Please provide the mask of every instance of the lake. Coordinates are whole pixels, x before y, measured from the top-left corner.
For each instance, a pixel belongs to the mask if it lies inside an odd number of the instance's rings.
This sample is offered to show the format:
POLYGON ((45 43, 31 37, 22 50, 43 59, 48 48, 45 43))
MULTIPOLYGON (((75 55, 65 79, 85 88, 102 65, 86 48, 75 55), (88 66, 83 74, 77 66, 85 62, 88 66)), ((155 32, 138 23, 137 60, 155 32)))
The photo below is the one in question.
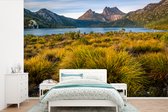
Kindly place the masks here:
MULTIPOLYGON (((35 29, 24 29, 24 35, 31 34, 39 36, 47 35, 56 34, 62 34, 68 32, 75 32, 80 31, 81 33, 85 33, 96 32, 103 33, 111 31, 119 31, 123 28, 119 27, 111 27, 109 28, 51 28, 35 29)), ((163 32, 163 30, 155 30, 144 28, 124 28, 126 32, 163 32)))

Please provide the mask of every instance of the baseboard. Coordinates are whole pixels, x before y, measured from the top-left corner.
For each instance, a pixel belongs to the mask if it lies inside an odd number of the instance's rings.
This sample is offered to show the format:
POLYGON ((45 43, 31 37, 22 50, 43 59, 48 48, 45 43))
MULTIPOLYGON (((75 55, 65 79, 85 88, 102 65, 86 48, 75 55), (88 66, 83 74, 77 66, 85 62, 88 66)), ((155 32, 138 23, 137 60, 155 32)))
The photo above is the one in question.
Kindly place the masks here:
POLYGON ((5 106, 0 106, 0 111, 5 110, 3 109, 7 108, 7 105, 3 105, 5 106))

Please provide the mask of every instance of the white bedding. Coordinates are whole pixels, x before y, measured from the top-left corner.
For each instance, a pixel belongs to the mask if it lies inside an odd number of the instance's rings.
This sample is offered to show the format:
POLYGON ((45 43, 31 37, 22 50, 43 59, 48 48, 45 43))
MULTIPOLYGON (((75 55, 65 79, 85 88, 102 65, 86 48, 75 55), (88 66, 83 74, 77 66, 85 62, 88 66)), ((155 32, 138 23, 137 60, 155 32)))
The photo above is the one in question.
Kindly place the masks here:
MULTIPOLYGON (((62 88, 52 89, 42 98, 41 102, 45 104, 47 104, 48 101, 63 100, 110 100, 117 104, 121 110, 124 106, 124 102, 122 98, 119 93, 115 89, 111 88, 103 88, 85 87, 71 87, 69 88, 62 88)), ((84 79, 80 79, 82 80, 75 80, 67 81, 59 83, 60 85, 65 84, 75 84, 79 83, 88 84, 105 84, 105 83, 100 81, 94 80, 88 79, 90 80, 84 79)))
POLYGON ((59 83, 60 84, 75 84, 73 83, 78 84, 106 84, 106 83, 99 80, 93 79, 72 79, 70 80, 66 80, 59 83))

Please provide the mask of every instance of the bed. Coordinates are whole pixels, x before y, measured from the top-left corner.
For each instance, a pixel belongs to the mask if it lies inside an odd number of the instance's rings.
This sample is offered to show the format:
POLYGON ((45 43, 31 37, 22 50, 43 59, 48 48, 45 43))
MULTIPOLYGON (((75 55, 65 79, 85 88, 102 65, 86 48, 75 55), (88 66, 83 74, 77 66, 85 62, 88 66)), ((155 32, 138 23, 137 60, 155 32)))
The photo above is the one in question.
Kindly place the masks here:
POLYGON ((49 91, 46 94, 41 100, 42 103, 47 104, 48 104, 48 112, 51 112, 51 108, 54 107, 114 107, 116 108, 116 112, 121 112, 124 106, 124 102, 122 98, 118 92, 109 84, 107 84, 107 70, 105 69, 60 69, 59 74, 59 83, 49 91))

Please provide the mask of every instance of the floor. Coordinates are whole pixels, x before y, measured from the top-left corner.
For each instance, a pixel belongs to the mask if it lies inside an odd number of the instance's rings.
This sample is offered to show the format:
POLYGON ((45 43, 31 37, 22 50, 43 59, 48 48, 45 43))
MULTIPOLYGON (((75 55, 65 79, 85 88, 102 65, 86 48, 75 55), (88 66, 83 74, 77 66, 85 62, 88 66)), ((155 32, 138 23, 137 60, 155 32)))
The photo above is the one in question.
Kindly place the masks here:
POLYGON ((168 112, 168 99, 130 99, 129 102, 133 105, 141 112, 168 112))
POLYGON ((24 102, 20 104, 20 108, 18 110, 17 105, 12 105, 10 106, 6 109, 2 111, 0 111, 1 112, 26 112, 33 106, 38 103, 39 100, 35 99, 31 99, 29 100, 24 102))
MULTIPOLYGON (((128 103, 129 102, 133 105, 141 112, 168 112, 168 99, 128 99, 128 103)), ((33 105, 37 104, 39 100, 35 99, 31 99, 31 100, 21 103, 21 105, 19 109, 18 110, 17 105, 12 105, 6 109, 2 111, 0 111, 1 112, 27 112, 27 110, 31 108, 33 105)))

